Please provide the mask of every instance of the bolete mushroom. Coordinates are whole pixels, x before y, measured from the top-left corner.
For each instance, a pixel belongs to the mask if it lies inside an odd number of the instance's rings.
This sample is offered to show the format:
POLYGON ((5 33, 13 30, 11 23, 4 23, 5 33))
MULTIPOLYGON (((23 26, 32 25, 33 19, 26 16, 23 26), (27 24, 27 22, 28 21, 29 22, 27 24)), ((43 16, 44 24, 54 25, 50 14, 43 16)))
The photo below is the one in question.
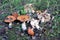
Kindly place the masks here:
POLYGON ((29 16, 27 15, 21 15, 17 17, 17 21, 18 20, 22 22, 26 22, 25 21, 29 20, 29 16))

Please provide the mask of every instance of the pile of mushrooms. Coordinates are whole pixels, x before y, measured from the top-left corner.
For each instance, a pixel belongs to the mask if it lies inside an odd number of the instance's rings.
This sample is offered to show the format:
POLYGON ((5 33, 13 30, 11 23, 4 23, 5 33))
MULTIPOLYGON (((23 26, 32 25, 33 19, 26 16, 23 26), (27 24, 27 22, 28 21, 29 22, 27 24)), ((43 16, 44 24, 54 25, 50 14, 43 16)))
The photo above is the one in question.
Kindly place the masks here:
MULTIPOLYGON (((28 15, 17 15, 19 14, 15 12, 13 13, 12 14, 12 15, 7 16, 4 21, 4 22, 8 22, 10 26, 11 24, 12 26, 12 22, 15 22, 13 21, 18 20, 22 22, 26 22, 26 21, 30 20, 30 16, 28 15)), ((46 22, 50 21, 51 17, 50 18, 51 15, 47 13, 47 10, 46 10, 43 12, 42 12, 40 10, 36 11, 36 12, 40 21, 42 22, 46 22)), ((31 29, 29 26, 28 30, 28 34, 34 36, 34 32, 32 27, 31 29)))

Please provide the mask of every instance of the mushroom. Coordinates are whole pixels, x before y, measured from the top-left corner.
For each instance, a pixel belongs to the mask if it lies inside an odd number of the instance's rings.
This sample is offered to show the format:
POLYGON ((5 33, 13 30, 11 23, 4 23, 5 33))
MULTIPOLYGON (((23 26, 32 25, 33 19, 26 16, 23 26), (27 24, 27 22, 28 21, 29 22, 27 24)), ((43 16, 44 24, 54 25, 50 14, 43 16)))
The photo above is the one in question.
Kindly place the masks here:
POLYGON ((42 16, 43 19, 44 17, 44 22, 46 22, 50 21, 51 17, 50 18, 51 15, 47 13, 44 13, 42 16))
POLYGON ((16 18, 18 17, 18 13, 17 12, 13 12, 12 15, 13 16, 16 18))
POLYGON ((41 29, 42 31, 42 27, 39 26, 39 20, 32 18, 30 22, 31 25, 34 30, 35 27, 38 31, 39 30, 41 29))
POLYGON ((50 15, 48 13, 46 17, 45 15, 45 22, 51 21, 50 20, 50 15))
POLYGON ((42 12, 38 10, 39 11, 36 11, 38 15, 39 20, 41 20, 41 22, 46 22, 50 21, 51 18, 49 17, 51 16, 48 12, 47 14, 47 10, 46 10, 42 12))
POLYGON ((5 20, 4 21, 4 22, 9 23, 9 28, 12 28, 12 22, 16 20, 17 19, 13 16, 7 16, 5 20))
POLYGON ((32 28, 29 27, 28 30, 28 34, 32 36, 34 36, 34 32, 32 28))
POLYGON ((4 22, 8 22, 9 23, 15 21, 17 19, 13 16, 7 16, 5 20, 4 21, 4 22))
POLYGON ((29 16, 27 15, 21 15, 17 17, 17 21, 18 20, 22 22, 26 22, 25 21, 29 20, 29 16))

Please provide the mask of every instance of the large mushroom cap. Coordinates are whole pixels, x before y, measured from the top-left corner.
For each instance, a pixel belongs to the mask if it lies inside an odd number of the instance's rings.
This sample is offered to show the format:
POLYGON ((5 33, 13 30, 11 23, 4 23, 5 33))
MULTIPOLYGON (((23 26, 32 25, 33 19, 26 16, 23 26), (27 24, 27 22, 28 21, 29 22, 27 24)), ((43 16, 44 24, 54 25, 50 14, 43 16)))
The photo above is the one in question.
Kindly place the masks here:
POLYGON ((17 17, 17 21, 18 20, 22 22, 29 20, 29 16, 27 15, 21 15, 17 17))
POLYGON ((18 13, 17 12, 13 12, 12 15, 13 16, 16 18, 18 17, 18 13))
POLYGON ((34 36, 34 31, 30 28, 28 28, 28 33, 29 35, 34 36))
POLYGON ((4 22, 8 22, 9 23, 15 21, 17 19, 13 16, 7 16, 5 20, 4 21, 4 22))

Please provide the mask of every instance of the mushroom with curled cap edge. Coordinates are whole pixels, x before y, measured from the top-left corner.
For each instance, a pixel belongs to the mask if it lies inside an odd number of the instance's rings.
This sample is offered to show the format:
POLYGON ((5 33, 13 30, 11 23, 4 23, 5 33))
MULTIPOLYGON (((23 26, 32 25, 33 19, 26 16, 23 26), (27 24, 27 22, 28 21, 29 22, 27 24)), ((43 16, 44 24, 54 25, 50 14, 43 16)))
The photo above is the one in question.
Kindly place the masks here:
POLYGON ((17 21, 18 20, 22 22, 26 22, 25 21, 29 20, 30 17, 27 15, 21 15, 17 17, 17 21))

